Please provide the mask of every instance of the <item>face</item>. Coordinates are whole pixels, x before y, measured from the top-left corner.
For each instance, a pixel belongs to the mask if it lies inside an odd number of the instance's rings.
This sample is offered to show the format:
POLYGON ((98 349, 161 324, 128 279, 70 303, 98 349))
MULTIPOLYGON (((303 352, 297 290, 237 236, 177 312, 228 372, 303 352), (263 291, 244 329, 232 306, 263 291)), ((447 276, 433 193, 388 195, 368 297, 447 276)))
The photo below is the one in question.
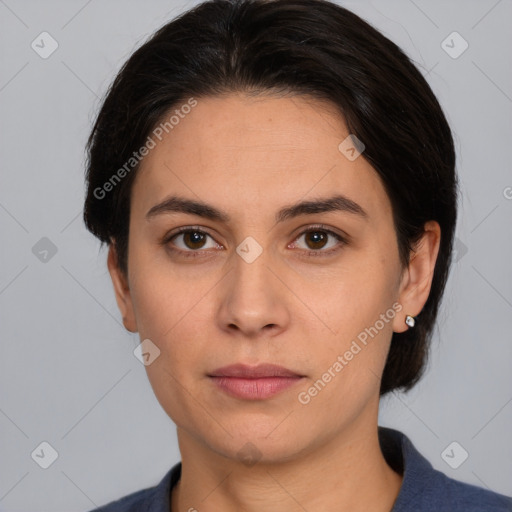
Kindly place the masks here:
POLYGON ((248 441, 254 444, 263 459, 276 460, 312 451, 354 428, 375 428, 380 382, 393 331, 403 331, 405 314, 418 314, 427 297, 430 284, 428 275, 437 254, 435 245, 426 244, 417 268, 401 269, 390 201, 376 172, 362 156, 356 158, 338 145, 349 135, 342 118, 329 105, 305 97, 233 96, 201 98, 146 156, 132 188, 127 281, 120 277, 111 252, 109 265, 126 328, 151 341, 150 358, 160 353, 145 369, 160 404, 182 432, 207 449, 235 459, 248 441), (248 365, 271 364, 287 368, 295 377, 234 378, 215 370, 234 364, 248 365))

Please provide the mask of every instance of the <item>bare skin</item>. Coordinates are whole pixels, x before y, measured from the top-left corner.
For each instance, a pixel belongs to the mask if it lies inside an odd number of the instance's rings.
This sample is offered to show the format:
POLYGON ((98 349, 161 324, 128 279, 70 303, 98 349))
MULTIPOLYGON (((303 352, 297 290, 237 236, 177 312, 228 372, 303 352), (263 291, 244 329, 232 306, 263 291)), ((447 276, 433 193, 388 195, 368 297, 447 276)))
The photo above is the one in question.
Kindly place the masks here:
POLYGON ((362 156, 350 162, 337 147, 349 135, 343 120, 330 105, 304 97, 249 96, 235 94, 197 99, 198 103, 148 154, 132 188, 128 275, 119 272, 114 247, 109 248, 108 264, 125 327, 157 345, 161 355, 145 369, 156 396, 171 419, 176 422, 183 474, 172 495, 172 511, 227 512, 313 511, 390 512, 403 480, 385 461, 378 442, 379 386, 393 332, 406 331, 405 314, 418 315, 428 298, 440 237, 439 224, 430 221, 408 267, 401 268, 389 199, 375 170, 362 156), (209 372, 233 363, 281 365, 305 376, 291 387, 265 400, 245 400, 227 395, 212 383, 209 372), (298 399, 348 350, 356 337, 396 304, 401 306, 372 339, 306 404, 298 399), (289 216, 276 223, 275 214, 284 207, 343 194, 366 212, 366 216, 340 210, 289 216), (172 195, 213 206, 230 218, 221 220, 184 212, 170 211, 147 217, 146 212, 172 195), (235 251, 246 237, 253 237, 263 252, 250 264, 235 251), (251 466, 243 462, 240 455, 249 442, 257 448, 257 462, 251 466), (180 226, 205 233, 201 238, 175 233, 180 226))

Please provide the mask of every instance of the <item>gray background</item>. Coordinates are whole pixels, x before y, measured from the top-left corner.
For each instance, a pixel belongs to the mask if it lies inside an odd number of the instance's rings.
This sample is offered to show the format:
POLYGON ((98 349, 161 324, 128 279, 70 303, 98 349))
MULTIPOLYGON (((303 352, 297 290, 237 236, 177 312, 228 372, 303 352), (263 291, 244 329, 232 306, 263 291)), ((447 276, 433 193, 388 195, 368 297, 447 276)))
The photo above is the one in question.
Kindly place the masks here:
MULTIPOLYGON (((82 225, 84 144, 101 97, 123 62, 148 35, 196 1, 30 1, 0 0, 1 73, 0 77, 1 169, 0 198, 1 247, 0 304, 1 354, 0 365, 0 509, 8 511, 84 511, 141 488, 155 484, 179 458, 174 427, 153 396, 142 364, 132 355, 139 338, 123 329, 106 266, 106 252, 82 225), (57 461, 43 470, 30 456, 43 440, 51 444, 58 453, 57 461), (45 60, 30 47, 43 30, 49 32, 60 46, 45 60), (49 241, 39 242, 46 236, 58 252, 44 256, 49 241)), ((502 0, 436 2, 398 0, 394 1, 342 2, 397 42, 417 62, 442 103, 455 133, 462 194, 457 234, 457 262, 452 271, 432 348, 432 357, 426 377, 408 394, 393 394, 381 403, 380 424, 402 429, 437 469, 452 477, 512 496, 512 343, 512 278, 511 255, 512 174, 510 168, 512 78, 510 57, 512 1, 502 0), (469 453, 468 460, 453 470, 440 455, 455 440, 469 453), (452 58, 440 44, 455 30, 470 44, 459 58, 452 58)), ((462 48, 460 39, 448 40, 452 53, 462 48)))

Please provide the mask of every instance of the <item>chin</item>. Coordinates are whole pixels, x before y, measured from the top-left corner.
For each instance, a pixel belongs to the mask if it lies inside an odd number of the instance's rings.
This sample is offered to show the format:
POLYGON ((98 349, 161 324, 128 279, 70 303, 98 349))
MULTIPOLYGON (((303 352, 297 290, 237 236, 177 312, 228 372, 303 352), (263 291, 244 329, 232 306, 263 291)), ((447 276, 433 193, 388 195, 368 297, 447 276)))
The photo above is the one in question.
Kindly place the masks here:
MULTIPOLYGON (((212 438, 212 431, 209 431, 203 439, 205 443, 211 450, 228 459, 244 463, 249 466, 259 463, 266 463, 270 464, 287 462, 297 458, 302 452, 307 450, 309 443, 313 444, 314 439, 305 439, 295 430, 289 431, 285 429, 280 430, 279 423, 282 419, 278 421, 266 421, 256 425, 254 421, 232 427, 228 430, 234 436, 230 437, 224 431, 222 437, 212 438)), ((314 436, 310 432, 308 436, 314 436)))

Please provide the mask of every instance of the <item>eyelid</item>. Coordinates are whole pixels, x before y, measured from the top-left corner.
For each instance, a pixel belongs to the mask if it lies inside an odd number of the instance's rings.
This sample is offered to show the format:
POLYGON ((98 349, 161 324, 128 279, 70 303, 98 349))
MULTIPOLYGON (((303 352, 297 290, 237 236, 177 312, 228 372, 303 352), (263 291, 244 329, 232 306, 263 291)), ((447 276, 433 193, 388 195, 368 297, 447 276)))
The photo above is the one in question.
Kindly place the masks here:
POLYGON ((324 232, 338 240, 338 244, 334 247, 330 248, 326 250, 318 249, 302 249, 302 251, 312 255, 312 254, 321 256, 322 255, 327 255, 331 254, 340 250, 341 246, 348 244, 350 237, 345 234, 341 234, 336 231, 328 226, 321 224, 314 224, 301 229, 301 230, 288 247, 296 242, 299 238, 308 233, 316 231, 320 231, 324 232))
MULTIPOLYGON (((213 235, 206 230, 208 229, 202 226, 197 226, 192 225, 188 226, 183 226, 166 234, 160 243, 165 246, 169 244, 175 237, 181 234, 189 232, 199 232, 210 237, 218 246, 223 247, 223 245, 216 241, 213 235)), ((185 251, 181 249, 176 249, 176 251, 192 253, 190 252, 204 252, 204 250, 199 249, 194 251, 194 250, 185 251)))
POLYGON ((350 239, 349 235, 342 231, 327 225, 323 224, 312 224, 305 227, 303 225, 300 230, 296 236, 295 235, 294 241, 300 236, 304 234, 315 230, 322 231, 326 232, 348 242, 350 239))
MULTIPOLYGON (((317 249, 318 250, 310 249, 311 250, 302 249, 303 252, 307 252, 309 254, 314 253, 319 255, 324 254, 329 254, 340 249, 339 245, 346 245, 351 238, 347 235, 338 233, 328 226, 321 224, 313 224, 302 228, 287 247, 293 244, 303 235, 316 230, 322 231, 336 238, 339 242, 336 247, 327 250, 317 249)), ((189 226, 183 226, 174 230, 170 233, 165 235, 161 243, 166 246, 177 236, 184 233, 197 231, 208 236, 214 240, 217 245, 223 248, 223 245, 216 241, 214 237, 208 232, 206 227, 191 225, 189 226)), ((185 250, 177 248, 172 248, 171 251, 187 254, 203 253, 208 251, 204 249, 190 250, 185 250)))

